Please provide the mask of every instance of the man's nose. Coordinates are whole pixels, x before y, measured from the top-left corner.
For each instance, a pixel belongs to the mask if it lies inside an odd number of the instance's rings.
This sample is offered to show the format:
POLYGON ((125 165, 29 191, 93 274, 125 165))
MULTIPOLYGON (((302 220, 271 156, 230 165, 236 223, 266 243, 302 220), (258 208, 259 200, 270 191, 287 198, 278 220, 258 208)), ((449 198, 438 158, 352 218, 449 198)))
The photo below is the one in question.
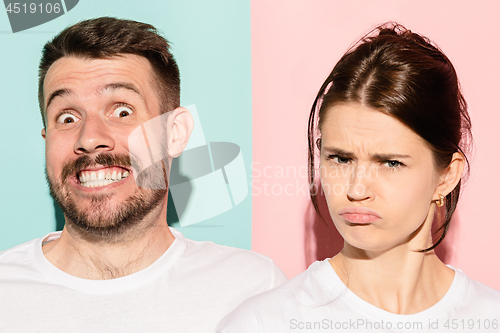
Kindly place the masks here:
POLYGON ((80 154, 88 154, 113 150, 115 143, 109 128, 104 119, 101 119, 97 116, 90 116, 83 120, 79 135, 75 143, 74 148, 75 153, 80 154))

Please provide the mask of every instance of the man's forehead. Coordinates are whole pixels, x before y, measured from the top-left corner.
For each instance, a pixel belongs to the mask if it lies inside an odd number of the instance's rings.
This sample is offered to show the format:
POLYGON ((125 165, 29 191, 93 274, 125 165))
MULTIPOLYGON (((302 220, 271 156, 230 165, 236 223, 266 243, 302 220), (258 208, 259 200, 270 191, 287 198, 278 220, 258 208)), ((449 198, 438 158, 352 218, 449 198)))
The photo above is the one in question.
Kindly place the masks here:
POLYGON ((144 57, 131 54, 120 54, 115 56, 107 58, 87 58, 75 56, 66 56, 59 59, 52 64, 47 72, 44 82, 44 88, 49 87, 60 80, 64 82, 74 79, 78 79, 82 80, 99 77, 107 75, 117 75, 134 79, 140 80, 144 78, 151 78, 152 68, 148 60, 144 57))
POLYGON ((151 66, 148 60, 141 56, 129 54, 120 54, 122 55, 101 59, 92 59, 73 56, 68 56, 58 59, 49 69, 44 81, 44 91, 45 105, 48 105, 49 100, 54 93, 58 91, 67 92, 66 90, 73 92, 73 90, 91 86, 99 92, 121 88, 129 89, 138 93, 141 89, 150 88, 153 80, 151 66))

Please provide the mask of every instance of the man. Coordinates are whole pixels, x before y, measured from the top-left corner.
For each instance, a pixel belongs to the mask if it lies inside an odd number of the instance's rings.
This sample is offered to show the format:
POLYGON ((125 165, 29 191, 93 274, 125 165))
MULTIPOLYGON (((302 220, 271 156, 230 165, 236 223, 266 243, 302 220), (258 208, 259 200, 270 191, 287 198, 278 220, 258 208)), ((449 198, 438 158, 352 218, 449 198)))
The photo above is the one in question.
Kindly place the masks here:
POLYGON ((186 239, 179 232, 169 228, 166 222, 168 174, 172 157, 179 156, 186 145, 193 126, 192 118, 187 110, 179 106, 179 72, 166 40, 157 34, 151 25, 106 17, 81 22, 64 30, 44 47, 39 74, 39 101, 44 127, 42 135, 46 143, 46 172, 51 194, 64 212, 66 223, 63 232, 56 232, 0 253, 0 328, 4 332, 213 332, 218 321, 246 298, 279 285, 285 280, 284 275, 270 259, 251 252, 217 245, 210 242, 197 242, 186 239), (144 131, 145 151, 161 142, 164 159, 154 167, 141 169, 143 151, 133 151, 132 146, 142 146, 132 139, 134 131, 144 131), (161 121, 160 130, 147 133, 148 123, 161 121))

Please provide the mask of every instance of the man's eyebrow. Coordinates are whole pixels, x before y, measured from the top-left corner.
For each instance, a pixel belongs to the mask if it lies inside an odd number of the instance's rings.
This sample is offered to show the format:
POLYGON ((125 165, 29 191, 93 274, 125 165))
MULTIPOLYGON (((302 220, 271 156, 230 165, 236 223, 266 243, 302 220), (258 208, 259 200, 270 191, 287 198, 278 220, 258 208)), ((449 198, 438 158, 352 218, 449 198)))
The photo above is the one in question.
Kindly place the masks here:
POLYGON ((115 82, 107 84, 100 88, 98 90, 99 93, 103 93, 104 91, 111 90, 126 89, 131 91, 137 94, 140 98, 144 100, 144 98, 138 89, 132 84, 125 82, 115 82))
POLYGON ((74 94, 73 93, 71 90, 67 89, 59 89, 50 94, 50 95, 48 99, 47 104, 45 108, 47 110, 51 103, 53 101, 55 97, 59 97, 70 94, 74 94))

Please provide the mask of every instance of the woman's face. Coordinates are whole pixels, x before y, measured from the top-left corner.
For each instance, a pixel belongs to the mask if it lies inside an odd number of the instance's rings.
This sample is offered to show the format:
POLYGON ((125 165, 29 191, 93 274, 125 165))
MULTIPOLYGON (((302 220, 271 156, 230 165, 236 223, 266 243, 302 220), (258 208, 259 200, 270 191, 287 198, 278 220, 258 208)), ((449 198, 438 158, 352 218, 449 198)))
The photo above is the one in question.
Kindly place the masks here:
POLYGON ((356 248, 368 251, 382 252, 407 243, 414 250, 420 250, 432 245, 430 231, 434 210, 432 200, 438 197, 437 188, 441 177, 434 167, 432 152, 424 140, 407 127, 394 118, 374 109, 369 108, 357 103, 346 103, 330 108, 322 122, 321 133, 321 157, 320 170, 321 182, 327 201, 331 217, 345 242, 356 248))

